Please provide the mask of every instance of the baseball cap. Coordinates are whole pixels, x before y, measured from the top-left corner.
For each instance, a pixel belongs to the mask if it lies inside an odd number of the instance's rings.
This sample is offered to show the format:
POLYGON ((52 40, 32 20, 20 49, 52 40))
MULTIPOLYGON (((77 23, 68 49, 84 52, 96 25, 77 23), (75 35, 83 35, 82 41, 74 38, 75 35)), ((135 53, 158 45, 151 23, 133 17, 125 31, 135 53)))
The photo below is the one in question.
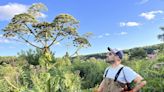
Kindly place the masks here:
POLYGON ((115 49, 111 49, 109 46, 107 49, 112 52, 116 54, 118 56, 119 56, 120 59, 122 59, 124 54, 122 50, 115 49))

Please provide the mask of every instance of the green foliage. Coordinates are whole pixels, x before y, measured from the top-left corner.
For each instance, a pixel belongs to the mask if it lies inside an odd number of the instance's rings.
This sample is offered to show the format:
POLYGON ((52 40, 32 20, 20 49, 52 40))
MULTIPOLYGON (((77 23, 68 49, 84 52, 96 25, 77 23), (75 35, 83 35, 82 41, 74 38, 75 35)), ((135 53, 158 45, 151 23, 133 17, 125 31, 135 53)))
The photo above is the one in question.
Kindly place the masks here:
POLYGON ((73 73, 71 70, 72 67, 71 64, 70 60, 67 58, 59 58, 61 59, 56 59, 56 63, 46 66, 35 66, 31 65, 28 67, 21 67, 17 66, 17 67, 9 65, 1 66, 0 67, 0 86, 1 92, 41 92, 79 92, 81 87, 81 81, 79 76, 77 73, 73 73))
POLYGON ((79 72, 79 74, 82 79, 82 89, 86 89, 94 87, 102 81, 102 79, 103 73, 106 67, 107 66, 105 62, 101 61, 97 61, 97 60, 93 58, 91 59, 90 59, 86 61, 81 61, 77 59, 76 58, 73 62, 75 63, 73 63, 74 69, 72 70, 79 72))
POLYGON ((22 51, 19 53, 18 54, 19 57, 17 58, 22 58, 26 60, 27 60, 28 63, 34 65, 39 65, 39 59, 43 54, 43 52, 39 49, 34 50, 30 49, 27 51, 22 51))
POLYGON ((158 61, 159 62, 164 62, 164 57, 163 53, 159 54, 158 55, 158 59, 157 57, 158 61))
POLYGON ((40 49, 44 51, 44 53, 50 52, 50 47, 56 43, 60 42, 66 39, 70 39, 73 45, 75 43, 77 47, 82 47, 90 45, 88 40, 86 39, 88 35, 84 36, 86 37, 81 37, 77 31, 77 30, 79 26, 79 21, 75 19, 72 15, 68 14, 60 14, 56 16, 52 22, 48 22, 39 20, 40 15, 41 17, 41 13, 43 10, 47 10, 47 8, 44 4, 40 3, 36 3, 38 4, 34 4, 28 9, 27 13, 24 13, 16 15, 12 18, 8 25, 3 29, 4 34, 4 37, 8 38, 12 38, 16 37, 19 39, 15 39, 21 42, 27 43, 32 46, 36 48, 40 49), (76 39, 81 39, 80 42, 76 39), (33 38, 34 39, 29 39, 29 38, 33 38), (36 43, 38 44, 33 44, 36 43))
POLYGON ((1 76, 0 78, 0 88, 1 92, 10 92, 10 89, 7 87, 9 86, 4 79, 3 80, 1 76))
POLYGON ((126 63, 127 65, 128 66, 132 68, 144 78, 147 82, 146 86, 141 90, 144 92, 150 92, 148 91, 157 92, 162 92, 164 89, 163 90, 164 83, 163 76, 164 78, 163 74, 164 76, 164 68, 162 66, 157 68, 153 66, 155 66, 158 62, 164 62, 164 61, 163 57, 160 57, 156 60, 148 60, 142 59, 138 60, 138 59, 133 60, 126 63))
POLYGON ((40 92, 48 92, 46 91, 51 92, 72 92, 79 91, 80 89, 80 77, 76 74, 70 71, 71 67, 71 63, 70 63, 69 59, 65 58, 61 59, 57 59, 56 61, 57 62, 52 65, 50 65, 48 71, 44 70, 44 69, 43 67, 43 71, 38 72, 38 71, 34 73, 32 73, 36 75, 32 75, 32 80, 34 84, 34 88, 33 89, 40 92))
POLYGON ((8 90, 9 91, 14 91, 15 92, 20 90, 24 87, 26 87, 26 85, 22 85, 20 81, 20 76, 22 71, 21 67, 16 67, 9 65, 3 65, 5 66, 0 66, 0 78, 1 76, 0 81, 3 82, 0 87, 1 91, 4 92, 8 90), (3 88, 4 85, 5 88, 3 88))
POLYGON ((142 48, 134 48, 136 49, 131 49, 130 52, 130 57, 129 58, 131 59, 136 58, 141 59, 146 57, 147 56, 146 51, 142 48))
POLYGON ((31 5, 33 6, 29 7, 28 12, 29 14, 37 18, 41 16, 41 11, 47 11, 48 9, 44 4, 40 3, 35 3, 37 4, 33 4, 31 5))
POLYGON ((0 56, 0 65, 6 64, 10 64, 14 65, 18 59, 16 58, 18 57, 12 56, 2 56, 4 57, 0 56))
MULTIPOLYGON (((107 65, 104 61, 95 59, 96 58, 91 58, 84 61, 79 57, 75 58, 72 60, 69 59, 69 55, 62 58, 60 58, 48 59, 48 55, 43 56, 39 56, 40 58, 39 59, 44 61, 46 62, 48 61, 45 66, 22 63, 25 62, 21 55, 20 54, 19 58, 14 61, 14 64, 10 63, 8 63, 0 65, 0 91, 3 92, 81 92, 79 91, 86 92, 93 92, 96 88, 97 90, 97 85, 99 85, 102 79, 102 76, 107 65)), ((142 89, 143 92, 147 92, 151 91, 158 92, 162 92, 163 90, 164 82, 163 78, 164 72, 163 61, 164 63, 164 57, 163 52, 159 52, 157 58, 152 60, 145 59, 141 58, 136 58, 132 60, 128 61, 123 61, 123 63, 132 68, 138 73, 147 81, 147 85, 142 89), (162 64, 160 66, 156 67, 156 66, 160 64, 162 64)), ((34 54, 33 57, 38 57, 38 56, 34 54)), ((30 53, 28 58, 32 57, 30 53)))
POLYGON ((74 42, 76 43, 74 43, 76 47, 77 46, 78 48, 79 43, 82 47, 86 47, 90 46, 90 45, 87 39, 83 37, 77 37, 79 38, 75 38, 74 42))

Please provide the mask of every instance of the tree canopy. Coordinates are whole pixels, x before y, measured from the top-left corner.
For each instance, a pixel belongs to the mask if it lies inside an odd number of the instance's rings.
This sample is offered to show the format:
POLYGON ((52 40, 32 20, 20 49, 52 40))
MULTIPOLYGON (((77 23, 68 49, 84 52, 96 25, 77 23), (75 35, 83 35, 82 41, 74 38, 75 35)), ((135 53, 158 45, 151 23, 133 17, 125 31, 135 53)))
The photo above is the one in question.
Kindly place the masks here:
POLYGON ((27 12, 20 14, 14 16, 9 23, 3 30, 4 34, 2 35, 7 38, 11 38, 16 40, 19 41, 27 43, 34 47, 38 48, 44 51, 44 53, 48 52, 50 51, 50 47, 56 43, 58 43, 64 40, 64 39, 68 39, 72 40, 74 46, 78 47, 78 51, 80 47, 86 47, 90 46, 90 44, 88 40, 87 41, 88 33, 82 36, 80 36, 77 30, 79 27, 79 21, 69 14, 60 14, 55 17, 52 22, 49 22, 41 20, 39 18, 42 14, 41 12, 48 10, 46 6, 45 5, 41 3, 36 3, 38 4, 33 4, 27 11, 27 12))

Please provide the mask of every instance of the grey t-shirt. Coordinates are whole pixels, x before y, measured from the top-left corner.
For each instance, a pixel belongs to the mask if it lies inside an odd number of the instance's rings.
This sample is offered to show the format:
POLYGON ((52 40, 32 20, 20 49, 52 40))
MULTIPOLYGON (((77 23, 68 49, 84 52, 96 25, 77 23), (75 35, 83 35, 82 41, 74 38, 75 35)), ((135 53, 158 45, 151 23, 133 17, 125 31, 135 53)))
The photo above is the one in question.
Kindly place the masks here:
POLYGON ((106 68, 105 72, 104 73, 103 77, 105 77, 105 74, 107 78, 109 78, 114 79, 116 74, 121 67, 124 67, 121 71, 117 79, 117 81, 124 83, 128 83, 127 82, 129 83, 133 81, 137 76, 138 74, 133 70, 129 67, 125 66, 124 66, 120 64, 120 65, 114 68, 110 66, 106 68))

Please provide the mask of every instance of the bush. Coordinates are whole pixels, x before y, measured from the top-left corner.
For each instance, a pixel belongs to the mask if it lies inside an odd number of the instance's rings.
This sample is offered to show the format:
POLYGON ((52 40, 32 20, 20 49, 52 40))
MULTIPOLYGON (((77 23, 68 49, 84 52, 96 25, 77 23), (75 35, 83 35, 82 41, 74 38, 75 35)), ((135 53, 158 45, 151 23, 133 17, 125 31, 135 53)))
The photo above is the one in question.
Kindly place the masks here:
POLYGON ((138 59, 142 59, 146 57, 147 56, 146 51, 142 48, 137 48, 130 50, 130 57, 128 58, 132 59, 137 58, 138 59))
POLYGON ((15 65, 16 62, 18 58, 14 56, 2 56, 4 57, 0 56, 0 65, 7 64, 15 65))
POLYGON ((74 61, 73 66, 73 71, 79 71, 79 74, 82 79, 82 89, 88 89, 94 87, 102 81, 104 71, 106 67, 107 66, 105 62, 99 61, 95 59, 90 59, 86 61, 79 61, 81 60, 77 61, 79 60, 74 61))
POLYGON ((29 64, 35 65, 39 65, 39 57, 43 54, 41 50, 38 49, 34 50, 30 49, 27 51, 22 51, 19 53, 18 54, 19 58, 23 58, 26 59, 29 64))
MULTIPOLYGON (((22 58, 26 60, 28 63, 28 64, 35 65, 39 65, 39 58, 44 55, 43 54, 42 50, 38 49, 34 50, 30 49, 27 51, 22 51, 19 53, 18 54, 18 58, 22 58)), ((52 59, 53 62, 55 58, 54 59, 54 54, 51 52, 50 52, 52 59)))
POLYGON ((72 66, 71 65, 70 60, 67 58, 62 58, 60 59, 56 59, 56 63, 51 63, 53 64, 44 67, 31 65, 27 66, 28 68, 17 66, 13 67, 15 66, 8 65, 0 66, 0 88, 1 92, 80 92, 81 85, 81 81, 79 75, 71 71, 72 66))
POLYGON ((159 69, 154 68, 154 65, 162 61, 157 61, 162 59, 160 59, 152 61, 143 59, 139 60, 135 59, 137 60, 131 61, 129 62, 127 66, 130 66, 132 68, 144 78, 147 82, 146 86, 141 90, 144 92, 163 92, 164 82, 163 78, 164 76, 163 77, 164 73, 164 67, 160 67, 160 69, 158 68, 159 69))

